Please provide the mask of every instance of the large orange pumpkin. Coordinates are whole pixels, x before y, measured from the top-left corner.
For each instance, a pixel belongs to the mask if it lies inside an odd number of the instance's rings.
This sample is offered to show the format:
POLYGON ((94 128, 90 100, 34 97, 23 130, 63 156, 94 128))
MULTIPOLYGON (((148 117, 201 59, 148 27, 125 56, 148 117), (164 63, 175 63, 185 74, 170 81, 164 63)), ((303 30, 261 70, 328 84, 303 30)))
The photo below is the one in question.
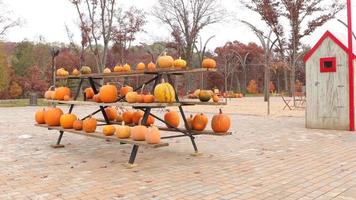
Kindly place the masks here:
POLYGON ((222 113, 222 111, 220 108, 219 113, 219 114, 213 116, 211 124, 211 126, 214 132, 219 133, 225 133, 230 129, 231 121, 230 117, 222 113))
POLYGON ((135 124, 139 124, 140 119, 143 117, 144 113, 142 110, 137 110, 137 111, 133 113, 132 118, 132 123, 135 124))
POLYGON ((74 121, 73 125, 73 129, 78 130, 82 130, 83 126, 83 121, 78 119, 75 121, 74 121))
POLYGON ((120 91, 120 95, 123 96, 127 96, 125 95, 129 92, 132 92, 133 90, 133 88, 129 86, 125 86, 121 88, 120 91))
POLYGON ((97 125, 97 120, 94 118, 90 116, 90 117, 84 120, 83 123, 83 130, 87 133, 91 133, 95 132, 97 125))
POLYGON ((155 99, 154 95, 151 95, 150 93, 146 95, 143 95, 143 102, 146 103, 152 103, 156 100, 155 99))
POLYGON ((45 124, 45 119, 44 117, 45 113, 45 109, 43 108, 42 110, 38 110, 35 114, 35 120, 37 123, 38 124, 45 124))
POLYGON ((60 124, 60 118, 63 113, 63 112, 60 108, 56 107, 52 107, 47 109, 46 109, 44 114, 44 118, 47 125, 52 126, 59 126, 60 124))
POLYGON ((114 107, 107 107, 106 109, 105 107, 105 112, 109 120, 112 121, 116 120, 117 116, 118 116, 117 111, 114 107))
POLYGON ((180 122, 179 114, 175 111, 172 111, 168 110, 168 112, 164 115, 164 119, 169 125, 166 126, 169 127, 171 126, 177 128, 179 126, 180 122))
POLYGON ((205 58, 202 63, 202 67, 205 68, 209 68, 207 69, 212 68, 216 68, 216 61, 213 59, 209 58, 205 58))
POLYGON ((71 93, 70 89, 67 87, 59 87, 55 89, 54 94, 54 99, 57 100, 64 100, 64 96, 68 95, 70 98, 71 93))
POLYGON ((103 134, 106 136, 110 136, 114 135, 114 134, 116 130, 116 128, 112 125, 105 125, 103 128, 103 134))
POLYGON ((160 143, 160 132, 158 128, 154 126, 151 126, 146 132, 145 139, 148 144, 156 144, 160 143))
POLYGON ((163 56, 159 56, 157 62, 160 68, 168 68, 173 67, 174 63, 174 59, 170 56, 166 55, 166 52, 163 56))
POLYGON ((208 118, 202 113, 200 114, 198 114, 194 117, 193 122, 193 129, 197 131, 203 131, 206 127, 208 123, 208 118))
POLYGON ((100 88, 99 97, 100 95, 100 100, 105 103, 111 103, 116 101, 117 99, 117 92, 118 92, 116 87, 117 86, 108 84, 103 86, 100 88))
POLYGON ((92 99, 94 96, 95 95, 93 89, 90 87, 89 87, 84 90, 86 98, 87 99, 92 99))
POLYGON ((73 125, 77 118, 78 117, 74 114, 63 114, 60 118, 60 126, 61 124, 62 128, 69 129, 73 128, 73 125))
POLYGON ((127 124, 131 124, 132 123, 133 113, 132 111, 126 111, 122 114, 123 118, 123 121, 127 124))

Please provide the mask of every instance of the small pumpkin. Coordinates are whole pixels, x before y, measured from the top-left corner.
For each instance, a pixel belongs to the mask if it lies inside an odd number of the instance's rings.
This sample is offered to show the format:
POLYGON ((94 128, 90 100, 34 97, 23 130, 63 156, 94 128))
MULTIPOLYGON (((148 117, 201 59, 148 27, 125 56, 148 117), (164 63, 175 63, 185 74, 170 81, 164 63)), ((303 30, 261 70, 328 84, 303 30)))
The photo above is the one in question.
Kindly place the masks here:
POLYGON ((122 72, 123 71, 123 67, 120 65, 114 67, 114 72, 122 72))
POLYGON ((91 74, 92 71, 90 67, 88 66, 82 66, 80 70, 81 74, 91 74))
POLYGON ((159 130, 156 126, 151 126, 151 128, 150 126, 146 132, 145 139, 148 144, 156 144, 160 143, 160 139, 161 139, 160 135, 160 131, 159 130))
POLYGON ((174 62, 174 67, 177 68, 186 68, 187 64, 187 62, 185 60, 181 59, 181 58, 180 56, 178 60, 177 58, 174 62))
POLYGON ((103 71, 104 74, 110 74, 111 72, 110 68, 105 68, 103 71))
POLYGON ((139 71, 145 70, 146 67, 144 63, 142 62, 138 63, 136 66, 136 70, 141 70, 139 71))
POLYGON ((60 118, 63 113, 63 112, 60 108, 56 107, 53 107, 46 109, 44 115, 45 123, 50 126, 59 126, 60 124, 60 118))
POLYGON ((143 141, 145 140, 145 136, 147 132, 147 127, 142 125, 141 124, 140 122, 139 125, 135 126, 131 128, 131 138, 136 141, 143 141))
POLYGON ((131 129, 130 127, 125 125, 125 122, 122 122, 122 125, 120 125, 116 127, 116 131, 115 133, 116 137, 120 138, 121 139, 125 139, 130 137, 131 133, 131 129))
POLYGON ((216 133, 220 133, 222 134, 228 132, 228 129, 229 131, 231 125, 231 121, 230 117, 224 114, 223 115, 222 109, 219 109, 219 114, 213 116, 211 124, 212 130, 216 133))
POLYGON ((143 102, 146 103, 152 103, 156 100, 155 99, 154 95, 151 95, 150 93, 146 95, 143 95, 143 102))
POLYGON ((220 100, 219 96, 215 94, 213 96, 213 102, 218 103, 220 100))
POLYGON ((139 103, 143 103, 144 101, 144 96, 146 95, 142 94, 138 94, 136 98, 136 102, 139 103))
POLYGON ((132 92, 133 90, 134 89, 130 86, 125 86, 121 88, 120 91, 120 95, 123 96, 127 96, 125 95, 129 92, 132 92))
POLYGON ((197 131, 203 131, 206 127, 208 123, 208 118, 202 113, 200 114, 198 114, 194 117, 193 122, 193 129, 197 131))
POLYGON ((78 130, 82 130, 83 126, 83 121, 78 119, 74 121, 73 124, 73 129, 78 130))
POLYGON ((155 120, 155 118, 153 116, 149 115, 147 119, 146 125, 149 126, 154 124, 155 120))
POLYGON ((91 116, 89 117, 83 121, 83 130, 87 133, 91 133, 95 132, 97 125, 97 120, 91 116))
POLYGON ((164 120, 167 124, 167 127, 170 128, 170 126, 177 128, 179 126, 180 122, 179 114, 175 111, 173 111, 167 110, 167 112, 164 116, 164 120))
POLYGON ((201 90, 199 89, 198 89, 194 91, 193 95, 197 98, 199 98, 199 95, 201 90))
POLYGON ((52 85, 45 93, 44 95, 45 99, 49 100, 53 98, 51 97, 54 96, 54 92, 53 89, 52 91, 53 87, 52 85))
POLYGON ((62 128, 68 129, 72 129, 73 127, 73 123, 76 121, 77 117, 75 114, 63 114, 62 116, 61 114, 60 120, 60 124, 62 128))
POLYGON ((45 109, 43 108, 42 110, 38 110, 35 114, 35 120, 37 124, 45 124, 45 120, 44 116, 45 114, 45 109))
POLYGON ((138 110, 134 112, 132 116, 132 123, 134 124, 138 124, 141 118, 143 117, 144 113, 142 110, 138 110))
POLYGON ((99 94, 96 94, 93 96, 93 100, 98 103, 102 103, 101 98, 100 100, 100 95, 99 94))
POLYGON ((84 90, 86 99, 92 99, 95 94, 94 93, 93 89, 90 87, 89 87, 84 90))
POLYGON ((105 103, 111 103, 116 101, 117 99, 117 89, 115 85, 105 84, 107 85, 105 85, 101 87, 99 92, 100 100, 105 103))
POLYGON ((147 69, 150 71, 152 71, 156 70, 156 65, 152 62, 151 62, 147 65, 147 69))
POLYGON ((203 102, 207 102, 210 101, 211 97, 212 97, 210 92, 207 90, 201 90, 199 94, 199 100, 203 102))
POLYGON ((125 96, 125 100, 129 103, 136 103, 137 97, 138 96, 137 92, 128 92, 125 96))
POLYGON ((105 107, 105 112, 109 120, 112 121, 116 120, 118 113, 117 115, 117 110, 113 107, 107 107, 106 109, 105 107))
POLYGON ((81 75, 80 74, 80 71, 79 70, 75 68, 74 70, 73 68, 72 75, 77 76, 81 75))
POLYGON ((193 127, 193 119, 194 119, 193 115, 191 115, 187 118, 187 122, 189 129, 192 129, 193 127))
POLYGON ((110 136, 114 135, 115 131, 116 133, 116 128, 112 125, 105 125, 103 128, 103 134, 106 136, 110 136))
POLYGON ((170 56, 168 56, 165 52, 163 56, 159 56, 157 60, 158 66, 161 68, 168 68, 172 67, 174 63, 174 59, 170 56))
POLYGON ((70 97, 71 93, 71 90, 67 87, 59 87, 55 89, 54 94, 54 99, 57 100, 64 100, 64 96, 67 95, 70 97))
POLYGON ((131 124, 132 122, 133 112, 131 111, 126 111, 122 114, 123 120, 126 124, 131 124))
POLYGON ((205 68, 209 69, 210 68, 216 68, 216 61, 213 59, 209 58, 205 58, 202 63, 202 67, 205 68))
POLYGON ((154 95, 157 100, 161 103, 171 103, 175 101, 175 92, 173 86, 170 84, 165 82, 163 78, 162 81, 163 82, 159 84, 155 87, 154 91, 154 95))
POLYGON ((131 66, 130 65, 126 63, 123 67, 122 71, 125 72, 130 72, 131 70, 131 66))

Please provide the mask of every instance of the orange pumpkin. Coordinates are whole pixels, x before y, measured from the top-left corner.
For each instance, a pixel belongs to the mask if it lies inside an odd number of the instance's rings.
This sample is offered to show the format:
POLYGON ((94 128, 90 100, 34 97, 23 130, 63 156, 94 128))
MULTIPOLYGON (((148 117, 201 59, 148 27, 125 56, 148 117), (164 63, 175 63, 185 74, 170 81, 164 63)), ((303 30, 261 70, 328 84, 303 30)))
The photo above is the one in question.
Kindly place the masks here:
POLYGON ((179 114, 175 111, 172 111, 168 110, 168 112, 164 115, 164 119, 166 123, 168 123, 167 127, 171 127, 170 126, 177 128, 179 126, 180 122, 179 114))
POLYGON ((131 128, 131 136, 133 140, 138 141, 143 141, 145 140, 145 136, 147 132, 147 127, 142 125, 138 125, 131 128))
POLYGON ((120 66, 115 66, 114 68, 114 72, 122 72, 123 71, 123 67, 119 65, 120 66))
POLYGON ((194 119, 193 115, 191 115, 187 118, 187 122, 189 129, 192 129, 193 127, 193 119, 194 119))
POLYGON ((76 121, 77 117, 75 114, 63 114, 62 116, 61 114, 60 121, 60 125, 63 127, 61 128, 69 129, 73 128, 73 123, 76 121))
POLYGON ((125 100, 129 103, 136 103, 137 97, 138 96, 137 92, 128 92, 125 96, 125 100))
POLYGON ((53 98, 51 97, 54 96, 54 91, 52 90, 53 86, 51 86, 45 93, 44 95, 45 99, 49 100, 53 98))
POLYGON ((106 109, 105 107, 105 112, 109 120, 112 121, 116 120, 117 116, 118 116, 117 111, 114 107, 107 107, 106 109))
POLYGON ((65 95, 63 99, 65 101, 69 101, 70 99, 71 98, 67 95, 65 95))
POLYGON ((216 61, 213 59, 209 58, 205 58, 202 63, 202 67, 205 68, 209 68, 207 69, 212 68, 216 68, 216 61))
POLYGON ((73 124, 73 129, 78 130, 82 130, 83 126, 83 121, 78 119, 74 121, 73 124))
POLYGON ((122 125, 118 126, 117 126, 115 134, 118 138, 123 139, 129 138, 131 134, 131 129, 130 127, 125 125, 125 122, 122 122, 122 125))
POLYGON ((222 111, 220 108, 219 113, 219 114, 213 116, 212 120, 211 125, 212 128, 215 133, 225 133, 229 130, 231 125, 231 121, 230 117, 222 113, 222 111))
POLYGON ((122 114, 123 118, 123 121, 127 124, 131 124, 132 123, 133 113, 132 111, 127 111, 122 114))
POLYGON ((111 103, 116 101, 117 99, 117 89, 115 85, 112 85, 108 84, 103 86, 100 88, 99 96, 101 101, 105 103, 111 103))
POLYGON ((132 123, 135 124, 139 124, 140 119, 143 117, 144 113, 142 110, 138 110, 134 112, 132 116, 132 123))
POLYGON ((142 62, 138 63, 136 66, 136 70, 145 70, 145 66, 146 67, 144 63, 142 62))
POLYGON ((144 95, 143 98, 143 102, 146 103, 152 103, 156 100, 155 99, 154 95, 148 94, 146 95, 144 95))
POLYGON ((160 133, 159 129, 155 126, 151 126, 146 132, 145 139, 148 144, 156 144, 160 143, 160 138, 161 140, 160 133))
POLYGON ((174 59, 170 56, 166 55, 166 52, 163 56, 159 56, 157 62, 160 68, 169 68, 173 66, 174 64, 174 59))
POLYGON ((110 125, 105 125, 103 128, 103 134, 106 136, 110 136, 114 135, 114 134, 116 130, 116 128, 114 126, 110 125))
POLYGON ((86 98, 87 99, 92 99, 95 94, 94 93, 93 89, 90 87, 88 88, 87 88, 84 90, 86 98))
POLYGON ((100 100, 100 95, 99 94, 96 94, 93 96, 93 100, 98 103, 102 103, 101 98, 100 100))
POLYGON ((193 129, 197 131, 203 131, 206 127, 208 123, 208 118, 202 113, 200 114, 198 114, 194 117, 193 122, 193 129))
POLYGON ((60 118, 63 113, 63 111, 59 108, 55 107, 51 107, 51 108, 46 109, 44 115, 45 123, 50 126, 59 126, 60 124, 60 118))
POLYGON ((70 89, 67 87, 59 87, 55 89, 54 94, 54 99, 57 100, 64 100, 64 96, 67 95, 70 97, 71 93, 70 89))
POLYGON ((123 67, 122 71, 125 72, 130 72, 131 70, 131 66, 129 64, 125 64, 123 67))
POLYGON ((129 86, 125 86, 121 88, 120 91, 120 95, 123 96, 127 96, 125 95, 129 92, 132 92, 133 90, 133 88, 129 86))
POLYGON ((95 132, 97 125, 97 120, 94 118, 90 116, 90 117, 84 120, 83 123, 83 130, 87 133, 91 133, 95 132))
POLYGON ((152 71, 156 70, 156 65, 152 62, 151 62, 147 65, 147 69, 150 71, 152 71))
POLYGON ((45 113, 45 109, 43 108, 42 110, 38 110, 35 114, 35 120, 37 123, 38 124, 45 124, 45 119, 44 117, 45 113))
POLYGON ((75 68, 74 70, 73 68, 72 75, 76 76, 80 75, 80 71, 79 70, 75 68))
POLYGON ((123 121, 123 117, 122 113, 118 113, 118 115, 116 119, 117 122, 122 122, 123 121))

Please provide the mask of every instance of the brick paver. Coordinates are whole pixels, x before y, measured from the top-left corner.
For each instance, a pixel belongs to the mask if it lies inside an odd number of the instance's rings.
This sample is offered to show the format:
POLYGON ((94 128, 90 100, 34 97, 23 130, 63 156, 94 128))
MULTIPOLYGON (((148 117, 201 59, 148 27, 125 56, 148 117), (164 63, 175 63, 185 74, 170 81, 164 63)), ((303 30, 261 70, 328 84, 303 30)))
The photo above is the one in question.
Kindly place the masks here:
MULTIPOLYGON (((0 199, 143 199, 251 199, 280 199, 284 200, 295 199, 356 199, 356 136, 349 132, 321 130, 309 130, 304 128, 304 118, 299 114, 293 117, 274 115, 270 117, 241 114, 235 114, 230 110, 233 121, 234 135, 226 137, 197 136, 198 149, 205 154, 200 157, 191 157, 192 147, 187 137, 168 140, 171 146, 157 149, 140 149, 136 161, 138 166, 132 169, 125 168, 122 164, 127 162, 132 146, 69 134, 64 134, 63 143, 67 146, 62 149, 54 149, 49 146, 57 140, 57 132, 33 127, 33 114, 38 107, 26 107, 24 108, 0 108, 0 199)), ((89 108, 82 107, 74 110, 82 116, 90 112, 89 108)))

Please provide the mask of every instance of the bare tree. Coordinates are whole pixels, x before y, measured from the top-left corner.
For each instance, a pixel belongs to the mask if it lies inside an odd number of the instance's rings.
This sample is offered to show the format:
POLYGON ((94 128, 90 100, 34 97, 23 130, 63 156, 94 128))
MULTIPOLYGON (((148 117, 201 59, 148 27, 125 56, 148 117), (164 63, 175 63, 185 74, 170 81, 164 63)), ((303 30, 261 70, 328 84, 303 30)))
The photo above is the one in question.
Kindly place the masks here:
POLYGON ((75 6, 79 17, 80 23, 80 27, 83 34, 83 30, 88 30, 87 35, 84 35, 87 39, 89 45, 90 51, 94 54, 97 65, 96 67, 97 71, 102 71, 106 63, 108 47, 109 43, 112 39, 113 24, 113 20, 116 10, 116 0, 70 0, 75 6), (102 41, 102 44, 99 43, 102 41))
POLYGON ((15 19, 9 17, 7 16, 12 16, 12 15, 11 11, 7 10, 7 6, 1 1, 0 2, 1 13, 0 18, 0 39, 1 39, 6 36, 7 33, 10 29, 20 25, 21 24, 21 20, 19 18, 15 19))

